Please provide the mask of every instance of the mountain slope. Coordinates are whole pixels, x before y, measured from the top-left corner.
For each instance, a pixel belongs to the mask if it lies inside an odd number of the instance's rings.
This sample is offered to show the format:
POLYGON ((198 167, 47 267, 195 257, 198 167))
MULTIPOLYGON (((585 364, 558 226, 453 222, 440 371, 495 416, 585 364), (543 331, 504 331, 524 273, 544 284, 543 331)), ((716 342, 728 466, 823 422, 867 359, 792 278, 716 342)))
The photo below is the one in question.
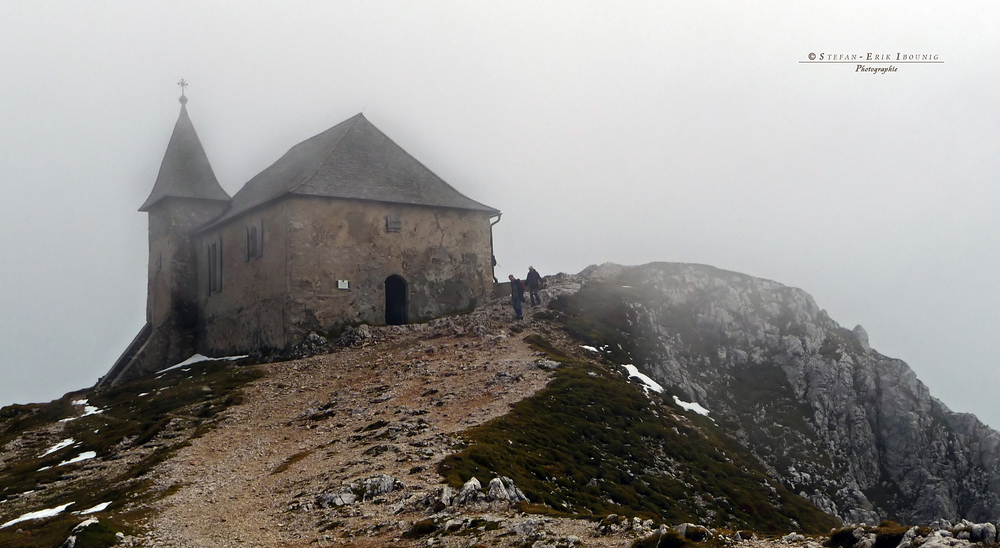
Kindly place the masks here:
POLYGON ((578 293, 562 296, 552 303, 566 329, 580 340, 610 349, 609 357, 622 363, 633 363, 661 383, 708 408, 719 423, 766 464, 771 476, 833 515, 850 522, 875 522, 886 517, 909 523, 924 523, 938 518, 995 521, 1000 515, 1000 435, 969 414, 954 413, 933 397, 905 363, 872 350, 862 327, 850 331, 839 326, 804 291, 774 282, 702 265, 656 263, 638 267, 600 266, 580 273, 586 282, 578 293))
POLYGON ((658 526, 688 520, 773 531, 826 531, 837 522, 767 477, 759 463, 711 422, 635 385, 620 366, 583 349, 541 310, 528 311, 529 322, 514 322, 503 298, 473 313, 418 325, 351 329, 324 354, 293 361, 260 364, 207 362, 127 383, 108 392, 83 391, 48 404, 3 408, 0 424, 0 547, 58 546, 73 533, 80 546, 110 546, 121 531, 124 545, 186 546, 309 546, 343 542, 364 546, 427 545, 429 531, 440 546, 573 544, 572 537, 585 538, 587 546, 623 546, 658 526), (504 475, 512 477, 529 501, 497 499, 493 487, 504 475), (54 510, 54 516, 3 525, 42 510, 54 510), (78 534, 72 530, 91 516, 101 521, 78 534), (584 455, 597 460, 571 466, 564 459, 584 455), (458 489, 475 475, 483 489, 458 489), (598 521, 610 511, 631 519, 598 521), (71 463, 72 457, 91 452, 91 459, 71 463))
POLYGON ((998 435, 970 415, 955 414, 933 398, 904 363, 870 350, 863 329, 843 330, 800 289, 705 266, 662 263, 628 268, 605 264, 575 276, 553 276, 544 295, 550 308, 527 310, 528 322, 514 322, 504 298, 468 314, 417 325, 349 328, 336 343, 322 347, 319 336, 295 354, 322 354, 279 363, 209 362, 130 382, 107 392, 81 391, 50 403, 0 409, 0 546, 54 546, 75 535, 80 546, 123 544, 185 547, 212 545, 306 546, 345 542, 357 545, 555 545, 622 546, 650 532, 656 525, 689 521, 715 527, 767 531, 825 531, 842 520, 873 523, 885 517, 916 524, 940 518, 994 521, 998 516, 998 435), (624 366, 637 366, 664 386, 661 394, 640 382, 624 366), (91 516, 100 521, 74 533, 91 516), (688 401, 711 410, 706 418, 688 401))
POLYGON ((474 476, 493 473, 509 476, 526 492, 530 501, 565 515, 602 517, 611 514, 636 515, 668 523, 692 522, 707 526, 775 533, 793 531, 824 534, 839 523, 769 478, 758 461, 730 439, 713 422, 694 413, 684 413, 679 405, 652 390, 644 392, 625 380, 626 371, 618 365, 596 365, 583 356, 576 358, 552 347, 548 340, 536 335, 531 338, 539 347, 552 349, 562 365, 546 388, 514 406, 510 413, 462 434, 470 447, 446 458, 439 468, 457 488, 474 476))

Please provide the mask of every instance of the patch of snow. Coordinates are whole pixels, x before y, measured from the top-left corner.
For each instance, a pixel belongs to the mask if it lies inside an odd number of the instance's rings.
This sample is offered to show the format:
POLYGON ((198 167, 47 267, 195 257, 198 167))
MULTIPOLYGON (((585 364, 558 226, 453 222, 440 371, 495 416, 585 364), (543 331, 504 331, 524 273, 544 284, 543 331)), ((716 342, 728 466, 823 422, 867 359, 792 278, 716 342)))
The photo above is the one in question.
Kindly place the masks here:
POLYGON ((60 450, 77 442, 72 438, 68 438, 59 442, 41 454, 39 458, 44 457, 50 454, 60 450))
POLYGON ((709 416, 710 411, 696 402, 685 402, 681 400, 675 395, 673 398, 676 404, 686 411, 692 411, 698 414, 705 416, 709 416))
POLYGON ((136 397, 141 397, 146 396, 150 393, 146 392, 143 392, 145 393, 141 393, 136 397))
POLYGON ((110 502, 105 502, 96 505, 79 513, 82 515, 86 515, 103 511, 112 503, 110 502))
POLYGON ((658 393, 663 393, 663 387, 646 375, 638 371, 637 367, 631 364, 621 365, 629 371, 629 378, 635 377, 639 379, 643 384, 645 388, 658 393))
POLYGON ((93 406, 87 405, 85 407, 84 414, 80 417, 85 417, 91 415, 103 413, 103 410, 93 406))
POLYGON ((99 520, 95 518, 89 518, 79 524, 73 528, 72 533, 77 533, 89 526, 99 523, 99 520))
POLYGON ((58 466, 66 465, 91 459, 96 457, 96 452, 92 451, 87 451, 69 460, 61 462, 58 466))
POLYGON ((245 358, 248 355, 232 356, 217 358, 212 358, 199 354, 195 354, 186 360, 157 372, 158 376, 174 369, 183 367, 205 361, 211 361, 226 360, 233 361, 245 358))
POLYGON ((41 468, 40 468, 37 470, 38 472, 50 469, 52 467, 50 466, 46 466, 41 468))
POLYGON ((68 507, 75 503, 71 502, 54 508, 27 513, 15 519, 0 525, 0 529, 25 521, 41 519, 55 516, 63 512, 68 507))
POLYGON ((187 359, 161 371, 167 371, 173 368, 186 366, 203 361, 211 360, 212 358, 196 353, 187 359))
POLYGON ((599 350, 598 349, 591 346, 585 345, 580 345, 580 347, 586 350, 593 352, 599 352, 599 350))
POLYGON ((84 417, 92 415, 104 413, 102 412, 104 411, 94 406, 88 405, 88 400, 76 400, 72 402, 75 405, 84 405, 84 413, 78 417, 72 417, 61 419, 57 422, 68 422, 84 417))

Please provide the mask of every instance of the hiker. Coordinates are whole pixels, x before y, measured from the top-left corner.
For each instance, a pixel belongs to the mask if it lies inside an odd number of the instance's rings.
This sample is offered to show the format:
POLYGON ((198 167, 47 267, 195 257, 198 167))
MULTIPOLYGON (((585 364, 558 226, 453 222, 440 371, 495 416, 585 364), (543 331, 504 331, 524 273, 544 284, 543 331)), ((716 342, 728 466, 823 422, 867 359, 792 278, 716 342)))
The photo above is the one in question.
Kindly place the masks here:
POLYGON ((539 291, 542 285, 542 280, 540 274, 535 270, 533 266, 529 266, 529 271, 525 280, 527 288, 530 298, 531 306, 534 307, 542 303, 539 295, 539 291))
POLYGON ((512 275, 509 275, 508 278, 510 282, 511 290, 511 301, 517 320, 523 320, 522 305, 525 288, 523 282, 512 275))

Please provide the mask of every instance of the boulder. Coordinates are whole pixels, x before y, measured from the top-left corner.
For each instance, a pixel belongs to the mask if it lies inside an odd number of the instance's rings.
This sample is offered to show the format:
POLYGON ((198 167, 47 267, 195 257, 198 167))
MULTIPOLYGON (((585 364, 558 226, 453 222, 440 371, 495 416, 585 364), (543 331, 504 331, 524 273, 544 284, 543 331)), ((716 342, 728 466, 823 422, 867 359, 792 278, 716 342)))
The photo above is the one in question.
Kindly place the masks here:
POLYGON ((312 345, 317 346, 322 346, 327 344, 328 340, 324 337, 317 334, 317 333, 313 331, 308 334, 306 338, 306 342, 312 345))
POLYGON ((455 505, 459 506, 475 502, 481 498, 482 494, 481 492, 482 486, 478 479, 473 477, 465 483, 457 496, 454 500, 455 505))
POLYGON ((357 500, 357 496, 346 486, 338 490, 320 494, 317 498, 317 504, 323 508, 338 507, 352 504, 357 500))
POLYGON ((366 500, 382 494, 386 494, 404 487, 402 483, 391 476, 384 474, 376 474, 364 480, 363 485, 363 493, 366 500))
POLYGON ((949 520, 941 518, 942 519, 936 519, 930 522, 928 525, 931 529, 940 530, 948 530, 952 528, 952 524, 949 520))
POLYGON ((997 542, 997 530, 995 525, 991 523, 983 523, 975 525, 973 529, 973 535, 977 535, 973 540, 980 542, 993 543, 997 542))
POLYGON ((897 546, 897 548, 907 548, 911 546, 914 539, 918 536, 919 532, 919 527, 913 526, 905 533, 900 541, 897 546))
POLYGON ((532 518, 528 518, 521 521, 516 522, 508 528, 509 530, 517 535, 524 536, 540 531, 543 528, 544 524, 543 520, 532 518))
POLYGON ((699 525, 688 523, 684 523, 673 528, 680 536, 696 542, 700 542, 709 538, 712 536, 710 531, 706 528, 699 525))
POLYGON ((441 494, 439 499, 442 504, 446 506, 451 506, 452 502, 455 497, 455 492, 448 486, 446 485, 442 487, 441 494))
POLYGON ((488 485, 486 497, 488 501, 507 501, 511 502, 528 501, 527 497, 515 486, 512 478, 505 477, 496 477, 492 479, 488 485))
POLYGON ((535 363, 539 369, 553 370, 558 368, 561 364, 559 362, 544 358, 535 361, 535 363))

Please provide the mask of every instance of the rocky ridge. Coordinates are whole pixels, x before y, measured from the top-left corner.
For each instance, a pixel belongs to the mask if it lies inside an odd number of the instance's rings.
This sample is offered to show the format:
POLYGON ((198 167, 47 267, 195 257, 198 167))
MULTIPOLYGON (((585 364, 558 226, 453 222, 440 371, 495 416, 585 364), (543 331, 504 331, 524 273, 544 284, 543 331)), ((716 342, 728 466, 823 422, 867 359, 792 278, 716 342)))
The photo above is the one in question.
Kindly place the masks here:
POLYGON ((906 363, 872 350, 864 328, 843 329, 803 291, 774 282, 702 265, 658 263, 637 267, 604 265, 587 268, 580 277, 591 282, 556 307, 577 316, 602 314, 606 319, 606 336, 577 333, 597 345, 612 345, 620 360, 632 360, 657 381, 711 410, 712 416, 765 463, 771 476, 831 514, 849 523, 877 523, 886 517, 907 523, 927 523, 937 519, 995 522, 1000 516, 1000 435, 969 414, 955 413, 931 394, 906 363))

